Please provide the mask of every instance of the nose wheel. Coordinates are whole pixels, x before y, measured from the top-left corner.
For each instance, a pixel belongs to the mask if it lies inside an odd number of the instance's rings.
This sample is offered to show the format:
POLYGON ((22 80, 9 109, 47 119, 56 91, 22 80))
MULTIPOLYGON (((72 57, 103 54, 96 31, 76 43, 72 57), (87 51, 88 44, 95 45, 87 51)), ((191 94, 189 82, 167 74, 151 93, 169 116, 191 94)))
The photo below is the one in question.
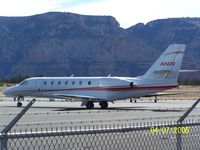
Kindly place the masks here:
POLYGON ((17 103, 17 107, 21 107, 22 106, 22 102, 18 101, 17 103))
POLYGON ((21 99, 22 100, 24 100, 24 97, 23 96, 19 96, 17 100, 17 107, 21 107, 22 105, 21 99))

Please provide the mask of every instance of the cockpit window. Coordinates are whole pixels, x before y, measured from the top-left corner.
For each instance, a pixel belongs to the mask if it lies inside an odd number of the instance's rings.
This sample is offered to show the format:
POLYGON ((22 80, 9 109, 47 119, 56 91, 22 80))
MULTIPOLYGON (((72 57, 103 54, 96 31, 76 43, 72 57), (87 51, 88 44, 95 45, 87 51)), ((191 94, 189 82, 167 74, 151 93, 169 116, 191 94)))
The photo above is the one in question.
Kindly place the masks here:
POLYGON ((28 83, 28 81, 23 81, 18 85, 27 85, 28 83))

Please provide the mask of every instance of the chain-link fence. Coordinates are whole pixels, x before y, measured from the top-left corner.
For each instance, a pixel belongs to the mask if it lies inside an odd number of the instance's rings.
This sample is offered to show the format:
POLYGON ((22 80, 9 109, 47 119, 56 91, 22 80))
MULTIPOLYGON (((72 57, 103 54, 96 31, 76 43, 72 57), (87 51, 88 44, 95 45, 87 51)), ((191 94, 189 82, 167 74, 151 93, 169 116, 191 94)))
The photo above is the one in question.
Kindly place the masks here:
POLYGON ((74 128, 60 128, 56 130, 31 131, 15 132, 10 132, 6 134, 0 134, 0 146, 1 150, 40 150, 69 150, 84 149, 91 150, 123 150, 162 150, 200 150, 200 122, 188 122, 181 124, 170 122, 163 122, 158 124, 147 123, 143 124, 134 124, 101 126, 101 125, 98 126, 74 128))

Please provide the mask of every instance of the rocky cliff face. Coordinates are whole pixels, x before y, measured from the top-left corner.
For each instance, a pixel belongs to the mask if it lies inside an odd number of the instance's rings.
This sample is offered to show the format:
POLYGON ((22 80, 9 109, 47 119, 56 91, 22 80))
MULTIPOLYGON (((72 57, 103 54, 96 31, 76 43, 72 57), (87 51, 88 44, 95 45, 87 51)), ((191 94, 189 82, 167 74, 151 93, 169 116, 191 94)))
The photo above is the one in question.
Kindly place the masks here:
POLYGON ((183 63, 184 63, 183 66, 188 69, 193 69, 191 68, 200 69, 200 65, 199 67, 200 61, 200 18, 175 18, 173 19, 169 19, 157 20, 147 23, 146 25, 142 24, 138 24, 128 29, 127 30, 128 33, 151 46, 157 49, 161 49, 165 48, 168 44, 173 43, 185 43, 187 46, 187 48, 183 63))
POLYGON ((145 25, 143 24, 138 24, 128 29, 120 28, 119 24, 116 19, 110 16, 87 16, 69 13, 56 13, 48 13, 26 17, 0 17, 0 78, 4 78, 12 76, 23 75, 31 75, 42 74, 46 76, 68 76, 72 74, 79 76, 108 75, 106 74, 130 76, 139 75, 144 73, 160 54, 168 45, 170 43, 184 43, 188 44, 188 49, 186 57, 184 61, 184 67, 187 68, 198 69, 197 63, 200 59, 199 47, 200 48, 199 39, 200 19, 196 18, 186 18, 161 20, 153 21, 145 25), (197 59, 197 62, 192 61, 197 59))

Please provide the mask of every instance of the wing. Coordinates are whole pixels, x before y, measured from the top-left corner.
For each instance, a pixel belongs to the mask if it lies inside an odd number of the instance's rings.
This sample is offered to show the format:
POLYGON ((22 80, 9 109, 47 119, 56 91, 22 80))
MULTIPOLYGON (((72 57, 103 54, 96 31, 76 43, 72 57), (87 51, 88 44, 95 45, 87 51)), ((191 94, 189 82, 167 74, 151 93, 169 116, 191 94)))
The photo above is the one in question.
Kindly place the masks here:
POLYGON ((85 101, 92 100, 90 101, 94 100, 92 101, 103 100, 98 98, 98 97, 89 96, 85 95, 76 95, 72 94, 74 95, 68 94, 61 94, 57 93, 59 94, 54 94, 55 97, 68 100, 73 101, 85 101))

